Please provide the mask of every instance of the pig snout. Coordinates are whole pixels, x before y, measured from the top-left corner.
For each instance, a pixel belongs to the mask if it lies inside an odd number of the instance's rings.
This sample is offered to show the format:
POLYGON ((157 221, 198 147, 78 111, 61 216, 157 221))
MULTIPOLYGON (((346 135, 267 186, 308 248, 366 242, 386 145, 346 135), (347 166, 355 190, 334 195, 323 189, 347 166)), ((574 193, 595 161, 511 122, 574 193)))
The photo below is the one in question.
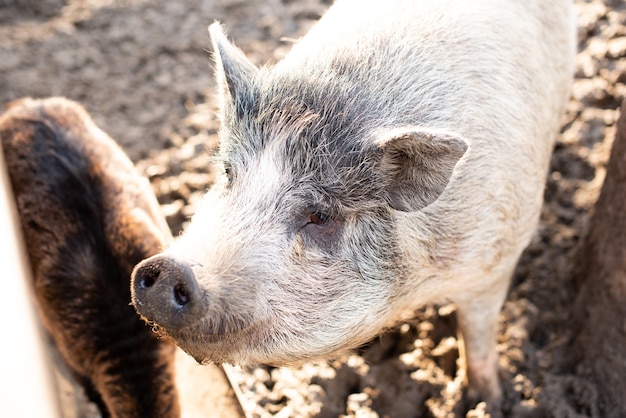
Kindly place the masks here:
POLYGON ((168 255, 158 254, 143 261, 136 266, 133 272, 131 288, 132 292, 132 301, 138 313, 148 321, 166 329, 177 329, 185 325, 193 323, 202 318, 204 313, 202 296, 193 272, 190 267, 185 261, 168 255))

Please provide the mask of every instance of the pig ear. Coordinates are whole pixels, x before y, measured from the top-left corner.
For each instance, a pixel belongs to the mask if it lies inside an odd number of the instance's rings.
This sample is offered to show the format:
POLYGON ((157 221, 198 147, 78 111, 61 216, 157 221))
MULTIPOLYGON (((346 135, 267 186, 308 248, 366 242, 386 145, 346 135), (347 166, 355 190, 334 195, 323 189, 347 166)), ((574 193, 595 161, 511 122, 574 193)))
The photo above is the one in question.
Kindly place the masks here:
POLYGON ((447 187, 454 169, 457 163, 467 150, 468 144, 459 136, 451 133, 417 128, 408 128, 388 131, 377 137, 376 144, 382 152, 381 167, 384 178, 388 179, 387 189, 389 205, 394 209, 407 212, 417 211, 433 203, 447 187))
POLYGON ((216 74, 219 90, 222 95, 230 94, 232 98, 236 97, 238 91, 245 91, 254 76, 258 73, 258 69, 250 62, 242 51, 229 42, 220 24, 217 21, 209 26, 209 31, 212 43, 214 56, 216 63, 216 74))

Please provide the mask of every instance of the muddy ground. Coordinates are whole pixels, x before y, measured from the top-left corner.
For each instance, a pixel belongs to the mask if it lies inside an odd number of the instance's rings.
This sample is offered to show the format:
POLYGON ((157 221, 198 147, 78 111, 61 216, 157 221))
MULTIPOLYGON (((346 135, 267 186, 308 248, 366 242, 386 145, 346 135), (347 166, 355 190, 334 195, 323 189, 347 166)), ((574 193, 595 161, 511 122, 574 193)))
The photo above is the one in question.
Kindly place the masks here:
MULTIPOLYGON (((178 235, 213 176, 209 152, 215 147, 217 124, 206 26, 217 18, 225 23, 230 35, 257 65, 275 61, 288 50, 293 39, 303 35, 329 5, 331 0, 184 0, 0 0, 0 104, 24 96, 63 95, 81 102, 102 128, 116 138, 152 183, 174 233, 178 235)), ((582 377, 576 367, 565 361, 571 346, 571 310, 576 291, 570 272, 574 250, 599 192, 621 102, 626 95, 626 3, 621 0, 575 0, 579 15, 579 50, 573 94, 552 162, 540 229, 519 263, 500 321, 499 345, 505 400, 502 415, 513 417, 599 417, 598 392, 593 382, 582 377)), ((298 369, 260 367, 236 371, 236 376, 245 398, 244 407, 251 416, 333 417, 337 416, 452 417, 462 408, 454 312, 450 307, 428 307, 417 312, 415 318, 352 355, 332 362, 309 363, 298 369)), ((200 378, 193 385, 201 400, 211 383, 200 378)), ((485 417, 484 405, 478 405, 467 417, 485 417)))

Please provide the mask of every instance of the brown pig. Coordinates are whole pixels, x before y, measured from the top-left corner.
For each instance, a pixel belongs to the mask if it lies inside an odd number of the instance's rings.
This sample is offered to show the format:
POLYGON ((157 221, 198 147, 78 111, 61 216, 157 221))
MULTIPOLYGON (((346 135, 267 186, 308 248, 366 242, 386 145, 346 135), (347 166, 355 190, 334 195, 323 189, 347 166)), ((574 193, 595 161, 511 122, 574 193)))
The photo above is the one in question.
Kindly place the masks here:
POLYGON ((138 175, 133 165, 118 145, 96 126, 85 110, 78 104, 63 98, 50 98, 43 100, 23 99, 12 103, 0 119, 0 136, 34 280, 33 287, 40 318, 54 345, 74 377, 84 388, 89 398, 97 404, 104 417, 146 418, 179 416, 178 394, 174 384, 174 345, 159 338, 140 320, 130 302, 130 275, 134 264, 164 249, 172 238, 147 180, 138 175))

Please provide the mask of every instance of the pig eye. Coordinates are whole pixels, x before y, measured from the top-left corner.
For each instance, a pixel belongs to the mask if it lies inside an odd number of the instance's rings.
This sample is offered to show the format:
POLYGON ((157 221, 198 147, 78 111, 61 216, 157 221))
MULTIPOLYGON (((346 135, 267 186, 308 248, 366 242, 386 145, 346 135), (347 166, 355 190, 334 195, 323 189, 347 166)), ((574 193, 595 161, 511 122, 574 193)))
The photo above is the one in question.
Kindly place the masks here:
POLYGON ((331 218, 328 214, 321 212, 317 211, 312 213, 308 215, 308 224, 312 224, 322 226, 326 225, 333 220, 331 218))
POLYGON ((337 241, 337 234, 341 231, 343 222, 341 217, 329 214, 328 212, 318 210, 314 210, 309 212, 305 215, 301 229, 304 245, 314 244, 320 247, 329 250, 333 249, 337 241))
POLYGON ((321 235, 331 236, 338 230, 341 224, 340 220, 324 212, 318 211, 308 213, 304 227, 304 230, 314 235, 323 234, 321 235))
POLYGON ((230 165, 230 164, 225 163, 224 166, 224 172, 227 178, 229 185, 232 181, 233 177, 232 168, 230 165))

